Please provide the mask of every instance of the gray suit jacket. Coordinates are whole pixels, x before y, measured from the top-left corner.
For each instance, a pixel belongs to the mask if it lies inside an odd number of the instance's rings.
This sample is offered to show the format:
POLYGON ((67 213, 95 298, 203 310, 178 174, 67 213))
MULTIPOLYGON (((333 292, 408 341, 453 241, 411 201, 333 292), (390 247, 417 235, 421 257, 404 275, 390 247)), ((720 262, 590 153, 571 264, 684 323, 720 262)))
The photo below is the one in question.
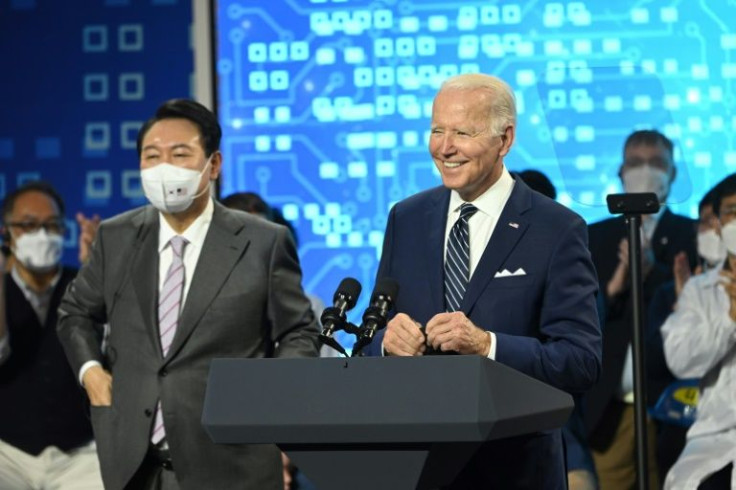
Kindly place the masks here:
POLYGON ((75 373, 86 361, 97 360, 107 366, 113 376, 112 407, 92 407, 92 420, 106 489, 123 488, 141 464, 147 450, 157 401, 162 401, 166 431, 177 479, 184 489, 221 488, 283 489, 279 452, 274 445, 214 445, 200 424, 209 360, 220 357, 303 357, 317 355, 317 325, 301 286, 301 274, 296 251, 286 228, 215 203, 214 215, 201 252, 172 345, 166 357, 162 356, 157 324, 159 214, 151 205, 128 212, 101 223, 90 259, 66 292, 59 310, 58 334, 75 373), (108 354, 103 357, 93 323, 110 323, 108 354))

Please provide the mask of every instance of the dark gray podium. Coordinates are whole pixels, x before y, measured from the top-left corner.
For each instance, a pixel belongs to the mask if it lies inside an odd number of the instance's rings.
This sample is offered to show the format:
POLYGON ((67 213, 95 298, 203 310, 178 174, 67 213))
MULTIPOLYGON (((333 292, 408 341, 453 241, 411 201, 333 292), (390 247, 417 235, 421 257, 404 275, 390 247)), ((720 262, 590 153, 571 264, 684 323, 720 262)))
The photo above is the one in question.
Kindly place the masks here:
POLYGON ((211 364, 202 420, 206 429, 215 443, 276 443, 320 490, 347 489, 359 490, 433 488, 450 483, 482 442, 560 427, 565 423, 574 404, 571 396, 499 363, 476 356, 429 356, 409 358, 234 359, 215 359, 211 364))

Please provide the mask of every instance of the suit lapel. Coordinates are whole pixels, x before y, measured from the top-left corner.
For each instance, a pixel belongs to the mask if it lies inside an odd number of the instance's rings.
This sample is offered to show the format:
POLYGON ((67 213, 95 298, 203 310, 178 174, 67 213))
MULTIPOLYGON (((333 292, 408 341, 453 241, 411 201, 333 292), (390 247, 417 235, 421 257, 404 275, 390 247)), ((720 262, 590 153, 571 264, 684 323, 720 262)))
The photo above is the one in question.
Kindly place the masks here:
POLYGON ((427 246, 423 247, 426 255, 426 267, 431 293, 431 298, 432 311, 445 311, 444 290, 444 259, 443 255, 446 225, 450 195, 450 191, 444 189, 433 197, 432 205, 428 207, 425 216, 426 227, 428 231, 427 238, 427 246))
POLYGON ((520 179, 516 179, 515 185, 503 210, 496 226, 470 281, 461 305, 461 310, 469 314, 483 291, 493 278, 525 232, 528 226, 528 221, 522 216, 531 206, 531 191, 520 179))
POLYGON ((651 243, 652 249, 657 260, 660 261, 665 261, 664 259, 670 239, 668 238, 671 231, 673 222, 673 216, 669 209, 665 209, 659 219, 652 236, 651 243))
POLYGON ((148 206, 144 211, 133 218, 138 234, 133 246, 137 249, 133 252, 133 258, 131 262, 131 280, 141 311, 141 315, 144 320, 146 329, 149 333, 156 352, 161 352, 160 341, 158 331, 157 306, 158 290, 158 269, 159 265, 158 242, 158 213, 155 208, 148 206))
POLYGON ((197 263, 172 345, 166 357, 167 360, 175 356, 189 337, 208 307, 217 295, 247 247, 250 241, 242 232, 244 225, 233 218, 221 204, 215 203, 214 214, 197 263))

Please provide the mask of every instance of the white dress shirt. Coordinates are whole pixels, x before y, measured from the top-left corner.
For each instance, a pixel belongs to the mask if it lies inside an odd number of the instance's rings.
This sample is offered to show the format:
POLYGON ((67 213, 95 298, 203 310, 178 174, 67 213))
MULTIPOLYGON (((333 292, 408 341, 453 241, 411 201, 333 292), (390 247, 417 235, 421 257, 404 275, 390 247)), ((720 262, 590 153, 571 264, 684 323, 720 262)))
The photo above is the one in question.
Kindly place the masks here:
MULTIPOLYGON (((471 279, 480 260, 487 246, 513 189, 515 182, 505 167, 499 180, 471 203, 479 210, 468 219, 469 237, 469 278, 471 279)), ((447 242, 452 228, 459 217, 461 204, 466 203, 454 189, 451 193, 446 223, 445 240, 443 256, 446 261, 446 254, 447 242)), ((491 338, 491 347, 487 358, 495 359, 497 345, 495 333, 488 331, 491 338)))
MULTIPOLYGON (((188 242, 184 249, 184 256, 183 260, 185 273, 180 308, 183 309, 197 262, 201 253, 205 239, 211 223, 214 210, 214 205, 211 198, 202 213, 181 234, 188 242)), ((159 213, 159 231, 158 242, 159 264, 159 292, 163 286, 166 274, 173 260, 173 253, 169 243, 170 239, 177 234, 171 227, 161 213, 159 213)), ((87 362, 80 368, 79 376, 81 384, 86 370, 95 365, 101 365, 96 361, 92 360, 87 362)))
POLYGON ((679 378, 701 378, 696 420, 687 433, 687 444, 676 464, 670 471, 666 480, 666 489, 695 488, 704 478, 736 459, 736 324, 729 315, 730 301, 721 283, 724 279, 719 274, 722 266, 705 273, 692 277, 685 285, 678 299, 676 309, 668 318, 662 327, 665 357, 670 370, 679 378))

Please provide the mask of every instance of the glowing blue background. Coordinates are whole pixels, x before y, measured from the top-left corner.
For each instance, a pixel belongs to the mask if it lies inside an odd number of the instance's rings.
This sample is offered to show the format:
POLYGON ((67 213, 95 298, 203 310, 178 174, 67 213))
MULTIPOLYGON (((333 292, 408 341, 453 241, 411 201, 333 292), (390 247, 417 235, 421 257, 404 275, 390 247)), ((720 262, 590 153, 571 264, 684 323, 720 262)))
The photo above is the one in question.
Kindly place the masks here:
POLYGON ((365 308, 374 279, 387 212, 393 202, 441 182, 425 148, 432 98, 443 78, 461 72, 484 72, 500 76, 516 89, 519 116, 516 143, 505 163, 512 171, 535 167, 551 177, 558 189, 558 200, 592 221, 606 217, 605 195, 620 190, 617 174, 623 140, 633 129, 657 127, 674 140, 679 171, 669 205, 682 214, 696 215, 698 200, 709 187, 736 168, 734 80, 736 76, 736 2, 726 2, 483 2, 340 0, 279 0, 270 2, 222 1, 217 13, 219 115, 225 132, 222 196, 241 190, 253 190, 281 209, 298 229, 305 287, 329 302, 338 282, 349 274, 360 280, 366 290, 356 311, 365 308))
POLYGON ((107 218, 145 203, 139 179, 139 159, 135 150, 138 129, 161 102, 174 97, 190 97, 192 92, 193 55, 191 37, 192 12, 190 0, 72 0, 66 1, 0 0, 0 57, 4 68, 0 76, 0 199, 27 181, 40 179, 50 182, 64 198, 67 210, 64 263, 78 267, 78 227, 74 217, 76 211, 107 218))

